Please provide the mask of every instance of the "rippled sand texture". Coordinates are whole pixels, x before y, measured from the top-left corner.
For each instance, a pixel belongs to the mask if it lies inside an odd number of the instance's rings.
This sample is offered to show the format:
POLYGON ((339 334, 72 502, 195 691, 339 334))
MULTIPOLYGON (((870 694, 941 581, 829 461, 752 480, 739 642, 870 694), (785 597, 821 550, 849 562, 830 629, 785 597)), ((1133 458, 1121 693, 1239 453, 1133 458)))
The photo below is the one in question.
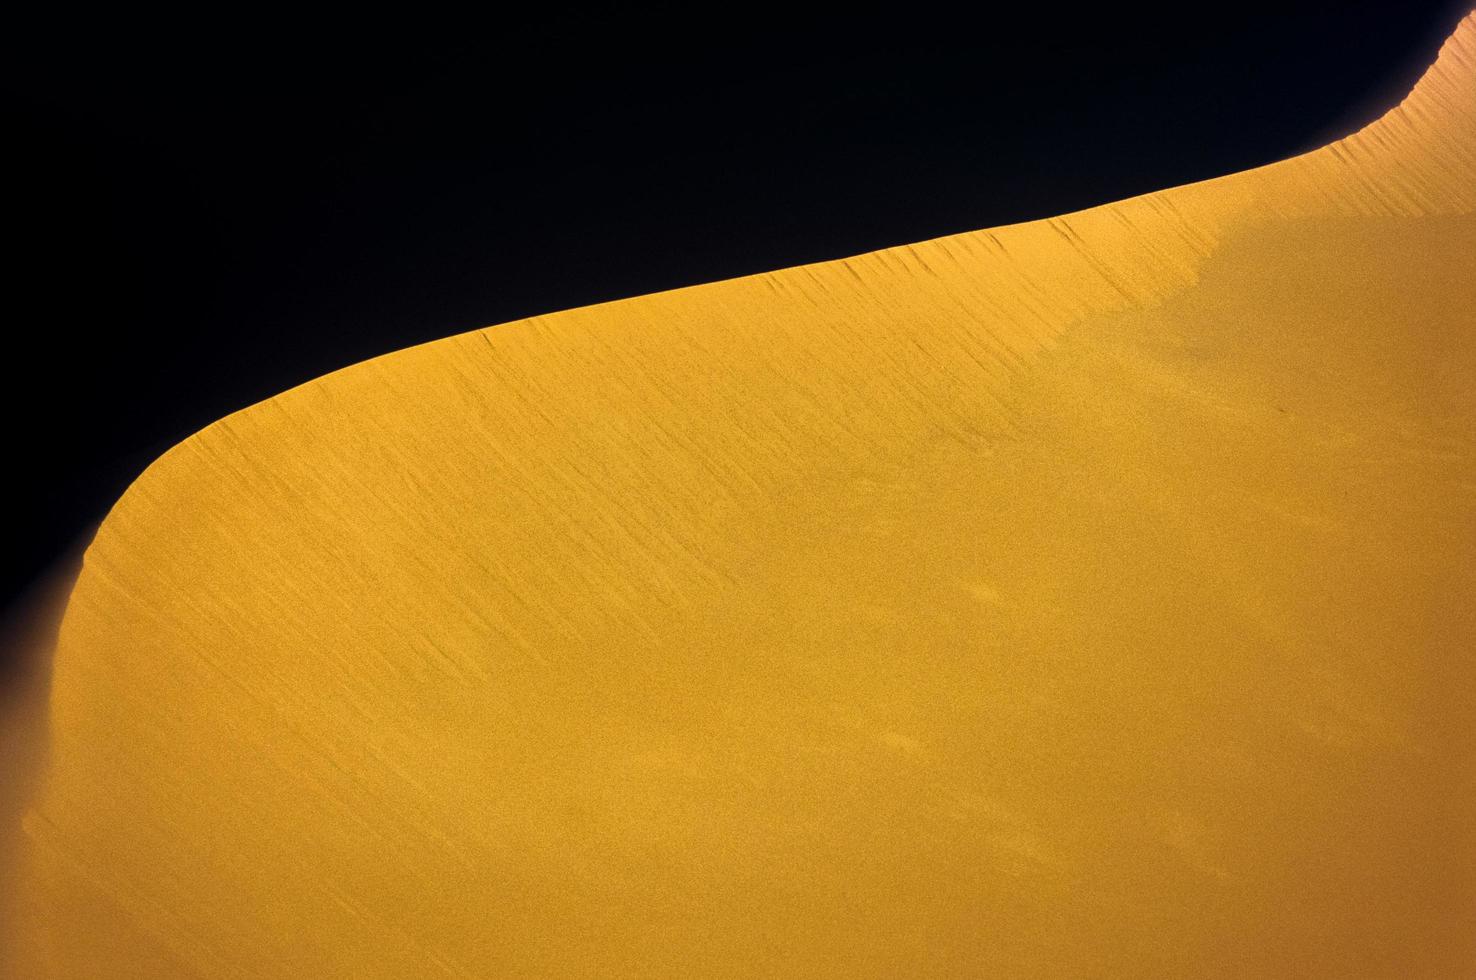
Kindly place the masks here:
POLYGON ((168 452, 122 497, 91 544, 60 629, 51 690, 49 764, 25 815, 6 947, 13 977, 1471 976, 1476 958, 1476 281, 1476 18, 1467 18, 1406 102, 1354 137, 1272 166, 1069 215, 501 325, 360 363, 226 418, 168 452))

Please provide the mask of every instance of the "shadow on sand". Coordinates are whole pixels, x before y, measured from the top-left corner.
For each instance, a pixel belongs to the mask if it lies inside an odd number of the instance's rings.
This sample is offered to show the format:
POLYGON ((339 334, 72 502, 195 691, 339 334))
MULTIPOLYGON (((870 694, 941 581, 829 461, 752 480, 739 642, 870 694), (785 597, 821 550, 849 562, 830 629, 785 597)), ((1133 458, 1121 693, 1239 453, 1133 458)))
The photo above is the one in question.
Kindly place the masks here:
MULTIPOLYGON (((13 878, 22 852, 21 820, 43 775, 49 752, 49 699, 53 657, 64 612, 83 565, 83 556, 97 529, 94 525, 0 617, 0 884, 13 878)), ((0 886, 0 933, 15 909, 10 907, 10 889, 0 886)))

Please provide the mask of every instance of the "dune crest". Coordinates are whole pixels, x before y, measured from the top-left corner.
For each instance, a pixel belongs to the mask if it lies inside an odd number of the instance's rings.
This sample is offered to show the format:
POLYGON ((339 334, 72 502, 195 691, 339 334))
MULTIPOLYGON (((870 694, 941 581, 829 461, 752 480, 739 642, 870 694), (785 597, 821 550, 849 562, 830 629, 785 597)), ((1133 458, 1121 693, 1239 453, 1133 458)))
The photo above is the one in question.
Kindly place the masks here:
POLYGON ((1058 217, 519 321, 396 352, 329 375, 223 419, 169 451, 135 482, 98 530, 62 621, 52 677, 50 766, 26 815, 2 960, 14 977, 371 976, 1439 976, 1476 965, 1476 740, 1476 320, 1476 16, 1467 16, 1403 104, 1346 140, 1263 168, 1058 217))

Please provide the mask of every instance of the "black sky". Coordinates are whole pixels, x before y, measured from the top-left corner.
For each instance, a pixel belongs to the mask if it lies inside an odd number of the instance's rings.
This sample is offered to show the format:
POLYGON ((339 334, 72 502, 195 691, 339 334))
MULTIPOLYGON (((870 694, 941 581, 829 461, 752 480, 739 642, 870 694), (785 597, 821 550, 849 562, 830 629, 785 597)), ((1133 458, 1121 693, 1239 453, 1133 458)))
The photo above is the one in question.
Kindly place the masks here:
POLYGON ((892 7, 892 16, 777 17, 728 6, 720 13, 522 15, 472 24, 240 19, 190 22, 138 14, 22 16, 13 24, 4 72, 12 177, 8 209, 19 245, 0 396, 8 496, 0 603, 7 602, 105 510, 153 457, 210 421, 317 375, 393 349, 520 317, 1049 215, 1272 162, 1350 132, 1391 106, 1418 77, 1469 3, 1286 4, 1274 15, 1243 9, 1084 17, 1047 2, 1005 15, 977 10, 966 20, 918 5, 892 7))

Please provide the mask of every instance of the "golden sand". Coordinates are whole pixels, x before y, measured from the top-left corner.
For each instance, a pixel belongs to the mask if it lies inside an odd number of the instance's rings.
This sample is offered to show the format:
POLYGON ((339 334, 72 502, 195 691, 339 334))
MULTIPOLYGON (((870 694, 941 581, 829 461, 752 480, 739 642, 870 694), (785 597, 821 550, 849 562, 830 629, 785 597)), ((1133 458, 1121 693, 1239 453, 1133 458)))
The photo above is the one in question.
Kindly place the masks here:
POLYGON ((391 354, 335 373, 226 418, 172 449, 131 486, 97 533, 61 624, 50 697, 49 761, 24 814, 2 954, 13 977, 1476 976, 1476 198, 1476 17, 1468 17, 1406 102, 1355 136, 1287 162, 1069 215, 506 324, 391 354))

